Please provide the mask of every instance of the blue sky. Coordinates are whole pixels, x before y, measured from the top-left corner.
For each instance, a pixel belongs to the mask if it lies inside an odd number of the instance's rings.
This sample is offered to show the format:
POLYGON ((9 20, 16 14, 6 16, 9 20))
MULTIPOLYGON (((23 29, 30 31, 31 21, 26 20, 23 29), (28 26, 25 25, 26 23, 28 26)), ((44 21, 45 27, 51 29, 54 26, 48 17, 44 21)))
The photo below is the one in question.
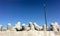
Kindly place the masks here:
MULTIPOLYGON (((35 22, 40 25, 43 25, 44 23, 44 11, 43 4, 43 0, 0 0, 0 24, 3 24, 1 25, 6 26, 9 21, 12 25, 13 25, 17 23, 19 20, 21 23, 25 23, 28 24, 28 22, 35 22)), ((59 24, 60 22, 60 0, 47 0, 46 3, 47 4, 46 8, 46 12, 48 25, 52 22, 57 21, 59 24)))

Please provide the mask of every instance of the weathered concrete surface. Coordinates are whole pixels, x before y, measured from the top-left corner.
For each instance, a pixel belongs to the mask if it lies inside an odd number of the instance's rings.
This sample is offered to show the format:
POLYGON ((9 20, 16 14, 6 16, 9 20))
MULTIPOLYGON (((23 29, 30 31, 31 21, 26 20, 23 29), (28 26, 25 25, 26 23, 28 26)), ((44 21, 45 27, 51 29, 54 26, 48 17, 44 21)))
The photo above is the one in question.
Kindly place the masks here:
POLYGON ((54 32, 52 31, 0 31, 0 36, 55 36, 54 32))
POLYGON ((56 32, 54 32, 56 36, 60 36, 60 31, 56 32))

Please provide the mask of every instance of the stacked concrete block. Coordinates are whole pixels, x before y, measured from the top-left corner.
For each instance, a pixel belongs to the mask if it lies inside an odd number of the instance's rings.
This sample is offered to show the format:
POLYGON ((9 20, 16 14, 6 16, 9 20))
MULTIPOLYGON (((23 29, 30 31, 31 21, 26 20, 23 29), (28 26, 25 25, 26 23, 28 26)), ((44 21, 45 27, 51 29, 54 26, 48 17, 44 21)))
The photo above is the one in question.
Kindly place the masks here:
POLYGON ((57 29, 57 31, 59 31, 59 27, 60 28, 57 22, 55 22, 55 25, 57 29))
POLYGON ((0 31, 2 31, 2 27, 3 28, 1 24, 0 26, 0 31))
POLYGON ((24 24, 22 24, 22 29, 26 31, 29 31, 30 29, 30 27, 28 27, 24 24))
POLYGON ((57 32, 59 28, 60 31, 60 28, 58 27, 60 27, 57 22, 51 23, 52 26, 51 26, 53 30, 54 31, 47 31, 46 23, 45 25, 44 23, 43 27, 36 24, 38 23, 35 23, 29 22, 29 26, 27 26, 24 24, 22 24, 22 28, 20 26, 20 22, 19 22, 13 27, 12 28, 11 23, 8 23, 7 28, 8 29, 2 29, 2 26, 0 24, 0 36, 52 36, 59 35, 60 36, 60 32, 57 32), (16 31, 17 28, 18 31, 16 31), (20 30, 22 29, 22 31, 20 30), (41 30, 42 29, 44 30, 41 30), (7 30, 7 31, 6 32, 6 30, 7 30), (35 31, 36 30, 38 31, 35 31), (2 32, 1 33, 1 31, 2 31, 2 32))
POLYGON ((15 25, 13 28, 13 29, 20 30, 20 22, 19 22, 16 24, 15 25))
POLYGON ((33 22, 29 22, 30 31, 31 30, 35 30, 34 27, 35 26, 31 23, 33 22))
POLYGON ((7 28, 7 30, 12 30, 12 28, 11 23, 8 23, 7 28))
POLYGON ((47 31, 47 28, 45 23, 43 26, 43 30, 46 31, 47 31))
POLYGON ((59 26, 59 33, 60 31, 60 24, 59 26))
POLYGON ((27 28, 25 24, 22 24, 22 28, 23 30, 27 30, 27 28))
POLYGON ((58 32, 59 28, 59 26, 57 22, 53 22, 55 23, 51 23, 51 26, 53 30, 54 31, 58 32))
POLYGON ((38 24, 34 22, 34 26, 35 30, 39 30, 38 31, 42 30, 42 26, 36 25, 38 24))

